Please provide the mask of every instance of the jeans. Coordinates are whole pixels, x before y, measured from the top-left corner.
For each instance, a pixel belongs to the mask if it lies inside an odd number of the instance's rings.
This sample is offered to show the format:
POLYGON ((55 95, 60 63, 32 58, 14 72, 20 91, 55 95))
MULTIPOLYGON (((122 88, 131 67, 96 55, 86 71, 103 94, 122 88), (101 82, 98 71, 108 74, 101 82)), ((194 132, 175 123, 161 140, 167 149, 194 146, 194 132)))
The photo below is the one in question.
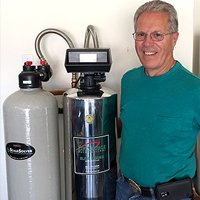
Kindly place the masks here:
MULTIPOLYGON (((116 196, 115 200, 156 200, 155 193, 154 195, 153 187, 151 191, 152 196, 150 197, 140 196, 142 195, 134 193, 128 183, 124 178, 123 176, 120 176, 117 181, 116 192, 116 196)), ((184 198, 186 199, 181 199, 184 200, 191 200, 191 198, 184 198)))

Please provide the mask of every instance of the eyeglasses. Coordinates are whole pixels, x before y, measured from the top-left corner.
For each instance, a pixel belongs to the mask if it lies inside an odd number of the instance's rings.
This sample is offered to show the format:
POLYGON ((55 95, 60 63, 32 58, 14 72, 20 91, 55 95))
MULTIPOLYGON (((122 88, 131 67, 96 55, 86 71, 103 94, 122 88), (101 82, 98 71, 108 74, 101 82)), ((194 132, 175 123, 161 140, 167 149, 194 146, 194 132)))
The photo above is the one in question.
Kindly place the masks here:
MULTIPOLYGON (((151 40, 152 39, 154 41, 162 41, 164 38, 164 36, 175 33, 173 32, 167 33, 163 33, 155 31, 155 32, 150 33, 151 40)), ((144 41, 147 37, 149 34, 148 34, 144 32, 136 32, 132 34, 134 39, 137 41, 144 41)))

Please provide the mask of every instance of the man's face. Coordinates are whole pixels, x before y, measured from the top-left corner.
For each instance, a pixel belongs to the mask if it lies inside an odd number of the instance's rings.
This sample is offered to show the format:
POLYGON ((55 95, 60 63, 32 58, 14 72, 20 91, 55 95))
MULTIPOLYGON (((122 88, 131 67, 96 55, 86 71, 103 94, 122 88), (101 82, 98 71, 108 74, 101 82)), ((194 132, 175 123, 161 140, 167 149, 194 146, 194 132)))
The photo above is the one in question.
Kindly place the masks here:
POLYGON ((161 41, 153 41, 151 37, 150 38, 150 33, 155 32, 165 33, 169 33, 168 28, 168 17, 167 13, 161 12, 145 12, 139 16, 137 23, 137 28, 136 32, 143 32, 148 34, 145 40, 143 41, 135 41, 135 48, 139 58, 141 62, 144 66, 145 68, 145 72, 151 76, 156 76, 164 73, 170 69, 174 63, 173 52, 174 47, 178 38, 178 32, 166 35, 165 35, 163 40, 161 41))

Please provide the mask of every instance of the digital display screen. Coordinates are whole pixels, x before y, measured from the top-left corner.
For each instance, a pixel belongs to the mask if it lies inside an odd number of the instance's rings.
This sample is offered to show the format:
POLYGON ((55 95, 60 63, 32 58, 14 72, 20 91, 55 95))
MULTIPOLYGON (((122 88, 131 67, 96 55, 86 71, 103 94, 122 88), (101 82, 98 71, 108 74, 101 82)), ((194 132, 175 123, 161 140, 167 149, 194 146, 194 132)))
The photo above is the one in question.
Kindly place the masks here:
POLYGON ((107 63, 107 59, 108 53, 106 52, 69 52, 68 59, 69 59, 68 62, 71 63, 107 63))
POLYGON ((82 62, 97 62, 97 54, 92 54, 94 53, 89 54, 87 53, 85 54, 80 54, 79 61, 82 62))
POLYGON ((80 48, 82 49, 70 48, 72 49, 67 49, 66 54, 65 62, 65 66, 67 70, 67 72, 109 72, 111 65, 112 61, 111 60, 110 49, 102 48, 80 48))

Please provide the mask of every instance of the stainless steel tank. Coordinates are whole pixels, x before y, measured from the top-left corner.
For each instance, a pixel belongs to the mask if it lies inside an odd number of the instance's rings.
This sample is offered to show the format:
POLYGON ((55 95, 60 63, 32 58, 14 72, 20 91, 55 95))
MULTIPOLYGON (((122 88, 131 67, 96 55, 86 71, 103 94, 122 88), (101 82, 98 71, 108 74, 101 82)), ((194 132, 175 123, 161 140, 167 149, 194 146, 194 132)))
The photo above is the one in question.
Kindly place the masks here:
POLYGON ((116 160, 116 148, 115 125, 117 113, 117 94, 111 90, 106 88, 100 89, 103 93, 101 96, 97 95, 88 95, 78 96, 77 93, 78 89, 73 88, 64 93, 64 123, 65 133, 66 177, 66 190, 67 200, 77 199, 78 200, 99 200, 104 199, 104 192, 105 188, 109 188, 105 180, 106 173, 109 172, 111 162, 116 160))

